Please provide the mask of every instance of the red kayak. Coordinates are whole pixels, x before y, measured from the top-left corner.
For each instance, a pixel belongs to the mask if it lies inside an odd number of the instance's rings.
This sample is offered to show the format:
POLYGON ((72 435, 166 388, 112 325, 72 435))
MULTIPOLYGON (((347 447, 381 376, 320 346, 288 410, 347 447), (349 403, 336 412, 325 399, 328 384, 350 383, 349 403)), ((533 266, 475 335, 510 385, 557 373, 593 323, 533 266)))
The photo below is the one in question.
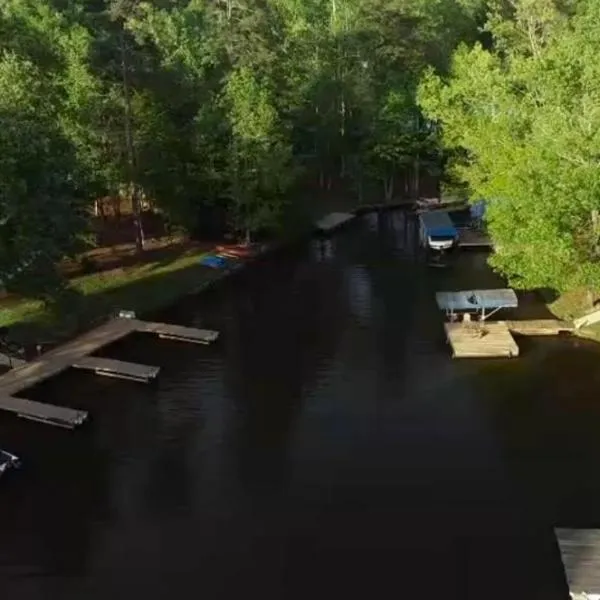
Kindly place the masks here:
POLYGON ((217 252, 236 257, 245 258, 252 257, 256 255, 259 249, 257 247, 242 245, 237 245, 234 244, 230 245, 220 245, 215 248, 217 252))

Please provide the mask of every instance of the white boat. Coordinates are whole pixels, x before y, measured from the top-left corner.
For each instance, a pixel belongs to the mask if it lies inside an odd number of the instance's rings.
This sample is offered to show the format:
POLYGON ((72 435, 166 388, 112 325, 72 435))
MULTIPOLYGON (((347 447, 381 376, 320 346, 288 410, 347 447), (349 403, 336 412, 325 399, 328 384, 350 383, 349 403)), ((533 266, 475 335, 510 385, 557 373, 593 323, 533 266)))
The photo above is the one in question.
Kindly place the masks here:
POLYGON ((446 211, 434 211, 420 214, 419 218, 420 224, 420 237, 422 245, 427 246, 433 250, 440 251, 450 250, 456 243, 458 239, 458 232, 446 211))
POLYGON ((0 475, 4 474, 7 471, 12 468, 20 468, 20 460, 17 456, 3 450, 0 450, 0 475))

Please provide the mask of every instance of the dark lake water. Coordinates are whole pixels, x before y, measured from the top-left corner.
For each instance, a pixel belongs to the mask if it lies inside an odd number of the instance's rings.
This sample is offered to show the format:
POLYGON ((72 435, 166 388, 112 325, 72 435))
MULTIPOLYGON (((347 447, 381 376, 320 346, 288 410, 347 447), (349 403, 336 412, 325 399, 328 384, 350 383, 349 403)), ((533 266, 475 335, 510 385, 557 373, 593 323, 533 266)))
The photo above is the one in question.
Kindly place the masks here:
POLYGON ((315 242, 255 266, 205 296, 189 299, 157 317, 172 322, 221 330, 223 338, 213 347, 198 347, 139 336, 113 346, 106 355, 164 367, 156 387, 101 378, 82 372, 69 372, 27 393, 30 398, 89 409, 93 420, 75 433, 0 415, 0 445, 22 456, 25 468, 0 483, 0 599, 33 600, 201 598, 205 599, 404 598, 564 600, 566 591, 551 527, 600 524, 600 354, 594 346, 572 339, 519 340, 523 356, 514 360, 453 361, 443 339, 442 318, 433 301, 435 290, 496 285, 481 253, 464 254, 449 269, 432 269, 414 253, 414 226, 400 213, 366 217, 326 243, 315 242))

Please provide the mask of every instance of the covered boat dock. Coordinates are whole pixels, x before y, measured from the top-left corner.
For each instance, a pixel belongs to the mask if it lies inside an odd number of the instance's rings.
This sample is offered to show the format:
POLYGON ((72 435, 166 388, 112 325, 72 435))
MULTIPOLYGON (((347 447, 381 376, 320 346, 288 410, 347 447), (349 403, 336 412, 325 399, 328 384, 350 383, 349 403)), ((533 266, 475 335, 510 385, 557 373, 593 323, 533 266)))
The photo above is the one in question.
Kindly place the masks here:
POLYGON ((436 301, 439 308, 444 311, 450 321, 444 324, 447 339, 452 348, 453 356, 459 358, 490 357, 514 357, 519 355, 519 349, 506 323, 501 321, 492 323, 485 322, 490 316, 503 309, 509 309, 518 307, 518 299, 513 289, 494 289, 490 290, 452 291, 437 292, 436 301), (475 322, 471 318, 472 313, 478 318, 475 322))
POLYGON ((448 250, 455 244, 459 236, 458 232, 447 211, 435 211, 425 212, 419 215, 420 231, 420 238, 421 244, 425 247, 429 247, 435 250, 448 250))
POLYGON ((518 307, 518 299, 513 289, 492 289, 488 290, 456 291, 452 292, 445 291, 436 293, 436 301, 439 308, 445 311, 446 315, 453 321, 458 313, 475 313, 483 321, 502 309, 513 309, 518 307))

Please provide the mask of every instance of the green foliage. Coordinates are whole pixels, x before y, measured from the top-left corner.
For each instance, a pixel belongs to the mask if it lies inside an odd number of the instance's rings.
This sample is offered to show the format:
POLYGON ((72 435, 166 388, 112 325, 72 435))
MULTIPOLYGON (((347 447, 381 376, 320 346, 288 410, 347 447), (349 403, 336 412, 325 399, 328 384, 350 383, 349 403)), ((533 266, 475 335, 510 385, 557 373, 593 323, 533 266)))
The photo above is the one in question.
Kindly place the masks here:
MULTIPOLYGON (((476 40, 486 0, 225 0, 218 2, 191 0, 4 0, 0 5, 0 50, 6 75, 1 83, 8 89, 0 103, 5 128, 0 134, 1 149, 18 148, 0 160, 5 191, 0 203, 20 215, 19 235, 14 242, 6 229, 4 264, 44 247, 45 265, 37 258, 42 271, 51 275, 60 256, 73 250, 86 228, 81 209, 101 196, 113 196, 127 189, 136 212, 142 192, 158 206, 170 223, 194 230, 200 217, 222 208, 237 231, 249 235, 286 226, 291 214, 298 223, 311 200, 299 191, 318 182, 325 190, 336 184, 349 197, 353 190, 384 186, 386 197, 394 196, 393 180, 411 181, 411 193, 418 194, 419 175, 429 159, 436 161, 437 137, 416 104, 416 84, 428 64, 445 73, 457 42, 476 40)), ((137 221, 136 239, 140 248, 143 237, 137 221)), ((39 288, 52 291, 53 285, 44 282, 39 288)))
POLYGON ((600 151, 600 68, 597 58, 600 47, 600 7, 595 2, 581 2, 574 17, 551 2, 533 3, 524 1, 514 3, 514 13, 507 18, 501 12, 494 15, 488 24, 498 48, 488 51, 477 45, 472 48, 462 47, 455 55, 450 79, 445 80, 431 72, 425 77, 420 90, 420 101, 428 116, 442 123, 445 144, 454 151, 453 172, 469 186, 472 198, 489 198, 489 227, 498 247, 491 263, 520 287, 552 287, 562 290, 578 286, 597 287, 600 283, 600 193, 598 171, 600 151))
POLYGON ((5 287, 31 296, 44 298, 58 289, 61 281, 55 266, 60 259, 81 249, 81 234, 83 230, 82 205, 77 186, 77 165, 72 148, 57 124, 57 116, 51 102, 43 101, 52 98, 52 92, 44 83, 44 79, 33 64, 7 51, 0 56, 0 279, 5 287))

